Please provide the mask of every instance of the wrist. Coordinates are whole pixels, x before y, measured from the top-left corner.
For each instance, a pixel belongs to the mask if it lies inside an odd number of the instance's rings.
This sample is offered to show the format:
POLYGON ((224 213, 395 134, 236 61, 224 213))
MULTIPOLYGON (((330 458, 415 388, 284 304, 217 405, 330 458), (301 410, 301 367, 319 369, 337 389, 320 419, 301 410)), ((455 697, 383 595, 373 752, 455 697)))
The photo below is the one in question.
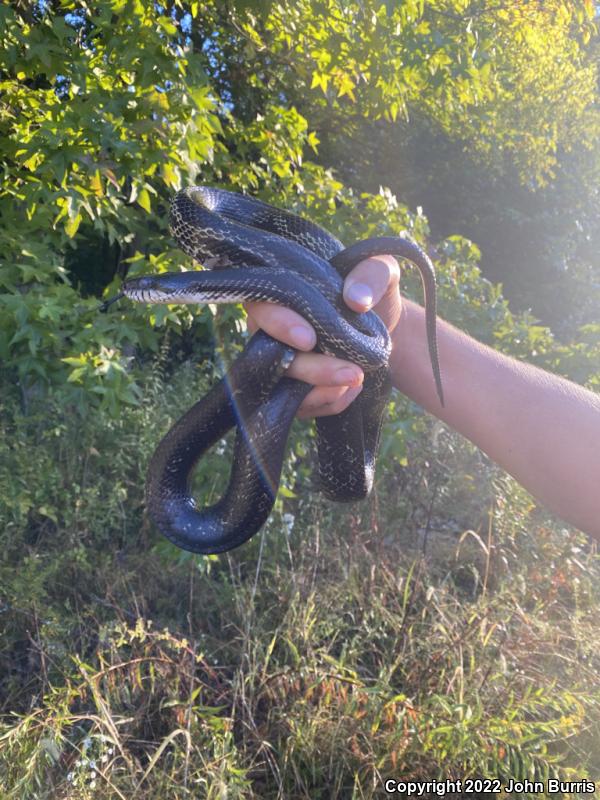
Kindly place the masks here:
POLYGON ((413 399, 415 386, 419 379, 419 363, 423 358, 427 359, 425 318, 424 309, 414 302, 403 298, 401 313, 397 324, 391 333, 392 343, 392 351, 390 359, 390 367, 394 387, 413 399))

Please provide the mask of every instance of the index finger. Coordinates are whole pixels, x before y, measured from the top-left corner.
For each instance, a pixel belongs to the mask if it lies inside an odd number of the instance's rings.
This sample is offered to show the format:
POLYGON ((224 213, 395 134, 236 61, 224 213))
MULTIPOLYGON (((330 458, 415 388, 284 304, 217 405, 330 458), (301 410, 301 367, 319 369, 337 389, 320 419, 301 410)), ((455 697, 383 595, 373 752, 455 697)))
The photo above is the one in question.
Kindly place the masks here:
POLYGON ((249 302, 244 305, 251 321, 274 338, 302 351, 311 351, 316 345, 316 333, 310 324, 295 311, 273 303, 263 301, 261 302, 249 302))

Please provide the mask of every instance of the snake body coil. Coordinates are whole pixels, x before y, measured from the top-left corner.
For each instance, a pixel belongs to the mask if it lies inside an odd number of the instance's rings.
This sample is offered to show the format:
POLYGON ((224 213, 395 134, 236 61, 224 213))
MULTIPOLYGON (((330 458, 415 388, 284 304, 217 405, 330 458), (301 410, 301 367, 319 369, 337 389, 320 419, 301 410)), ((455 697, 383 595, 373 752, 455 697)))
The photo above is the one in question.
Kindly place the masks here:
MULTIPOLYGON (((399 237, 372 238, 346 249, 336 238, 315 224, 251 198, 209 187, 191 187, 176 194, 171 207, 171 231, 182 249, 210 270, 147 276, 126 281, 122 293, 132 300, 153 303, 210 303, 267 300, 282 303, 302 314, 313 326, 317 335, 317 350, 355 362, 365 370, 364 390, 342 414, 316 420, 321 490, 333 500, 347 501, 365 498, 371 488, 382 420, 391 387, 388 364, 391 345, 387 330, 375 312, 356 314, 342 300, 343 277, 362 259, 385 252, 415 263, 423 279, 429 348, 438 394, 443 399, 437 352, 435 274, 430 260, 416 244, 399 237)), ((261 332, 255 334, 227 374, 171 428, 158 446, 150 462, 146 488, 147 509, 159 529, 179 547, 198 553, 218 553, 237 547, 257 532, 267 519, 275 501, 289 429, 296 412, 311 386, 284 376, 296 352, 261 332), (227 491, 215 505, 199 510, 190 492, 190 476, 199 458, 235 424, 237 431, 232 470, 227 491)))

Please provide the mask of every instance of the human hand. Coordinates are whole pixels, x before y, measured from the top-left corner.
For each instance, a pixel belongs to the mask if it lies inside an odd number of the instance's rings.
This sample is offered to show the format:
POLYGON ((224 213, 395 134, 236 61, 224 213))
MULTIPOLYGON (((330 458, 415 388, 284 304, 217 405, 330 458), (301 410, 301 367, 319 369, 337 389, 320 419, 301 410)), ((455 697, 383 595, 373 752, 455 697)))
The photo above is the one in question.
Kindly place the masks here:
MULTIPOLYGON (((297 313, 282 306, 267 302, 253 302, 244 305, 248 314, 248 327, 253 334, 259 327, 270 335, 300 351, 287 371, 288 376, 310 383, 314 387, 304 400, 298 411, 298 416, 303 418, 338 414, 347 408, 362 390, 364 374, 360 367, 350 362, 327 355, 311 352, 316 344, 316 335, 312 326, 297 313)), ((358 312, 373 310, 380 316, 391 333, 399 322, 401 311, 401 299, 399 291, 400 270, 396 259, 391 256, 376 256, 360 262, 346 278, 344 286, 344 299, 351 309, 358 312)))

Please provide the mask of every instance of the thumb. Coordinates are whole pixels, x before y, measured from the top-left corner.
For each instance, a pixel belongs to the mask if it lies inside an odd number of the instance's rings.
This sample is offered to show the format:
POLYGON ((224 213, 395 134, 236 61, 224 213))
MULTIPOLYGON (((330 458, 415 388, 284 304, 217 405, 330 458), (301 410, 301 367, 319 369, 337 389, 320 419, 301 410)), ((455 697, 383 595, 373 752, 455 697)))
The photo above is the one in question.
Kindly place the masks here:
POLYGON ((362 312, 370 309, 379 303, 387 293, 395 291, 399 285, 400 275, 400 268, 394 256, 382 255, 369 258, 356 265, 346 278, 344 286, 344 299, 348 306, 355 311, 362 312))

